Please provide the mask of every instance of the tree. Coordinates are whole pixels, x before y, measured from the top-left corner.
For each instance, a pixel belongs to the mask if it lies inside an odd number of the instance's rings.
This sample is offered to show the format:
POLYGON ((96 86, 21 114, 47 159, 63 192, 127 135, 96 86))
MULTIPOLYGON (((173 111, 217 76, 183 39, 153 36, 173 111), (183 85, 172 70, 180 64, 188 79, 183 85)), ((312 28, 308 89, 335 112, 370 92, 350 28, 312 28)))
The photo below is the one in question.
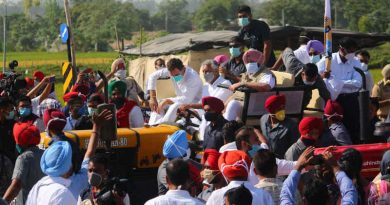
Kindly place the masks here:
POLYGON ((194 17, 193 22, 197 30, 218 30, 225 29, 228 24, 228 17, 229 17, 227 8, 225 8, 225 5, 223 1, 219 0, 206 0, 202 5, 196 12, 194 17))
POLYGON ((159 5, 159 9, 157 13, 152 17, 153 25, 154 30, 165 30, 171 33, 175 33, 184 32, 188 31, 192 29, 192 25, 190 16, 186 10, 187 2, 186 0, 163 0, 159 5))

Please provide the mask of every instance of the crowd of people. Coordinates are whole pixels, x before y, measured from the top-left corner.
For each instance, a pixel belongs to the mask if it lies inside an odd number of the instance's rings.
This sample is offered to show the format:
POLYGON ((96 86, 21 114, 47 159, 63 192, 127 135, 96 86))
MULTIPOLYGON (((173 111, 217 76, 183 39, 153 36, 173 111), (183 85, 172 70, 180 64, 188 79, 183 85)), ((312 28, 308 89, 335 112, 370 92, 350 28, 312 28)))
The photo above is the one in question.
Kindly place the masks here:
POLYGON ((109 159, 103 154, 95 154, 101 126, 116 116, 118 128, 138 128, 166 123, 181 123, 180 117, 191 111, 200 118, 191 118, 198 126, 199 138, 203 155, 201 159, 192 158, 186 131, 180 130, 167 137, 162 151, 165 159, 158 169, 157 178, 159 196, 146 202, 146 204, 233 204, 237 205, 260 204, 362 204, 376 205, 390 204, 390 150, 384 153, 378 176, 372 182, 361 176, 362 162, 361 153, 354 149, 347 149, 338 160, 333 156, 334 146, 359 144, 359 111, 358 96, 363 84, 362 77, 366 78, 366 90, 370 91, 369 116, 369 126, 370 142, 387 142, 386 138, 373 136, 376 121, 386 121, 390 108, 390 64, 382 69, 383 80, 375 84, 368 70, 370 55, 366 50, 358 50, 357 42, 350 38, 343 38, 338 43, 338 51, 332 54, 330 72, 325 65, 324 46, 320 41, 301 36, 299 49, 286 48, 277 58, 272 49, 269 26, 265 22, 253 19, 250 7, 241 5, 237 11, 238 22, 241 28, 237 36, 230 39, 229 50, 231 57, 221 54, 212 59, 205 59, 200 68, 200 73, 184 64, 180 59, 173 58, 166 62, 160 58, 155 61, 155 72, 148 77, 144 90, 132 77, 127 75, 124 58, 115 60, 107 74, 109 102, 105 102, 102 92, 104 83, 93 69, 86 69, 79 72, 75 83, 70 92, 63 96, 64 106, 60 103, 54 89, 55 76, 47 76, 39 71, 35 71, 32 78, 23 78, 13 70, 0 76, 1 83, 0 110, 0 194, 5 204, 51 205, 56 204, 130 204, 130 196, 122 191, 113 191, 107 199, 105 187, 110 180, 109 159), (325 104, 323 118, 313 117, 293 118, 286 114, 286 96, 282 94, 270 95, 264 102, 265 114, 259 118, 256 127, 247 126, 241 121, 245 97, 240 88, 245 87, 258 92, 271 91, 277 84, 273 71, 286 72, 295 77, 295 86, 306 86, 302 106, 307 107, 312 97, 312 90, 317 89, 325 104), (77 143, 65 136, 64 131, 93 130, 84 157, 77 143), (171 78, 176 97, 157 100, 157 80, 161 78, 171 78), (52 140, 45 151, 39 145, 42 131, 52 140), (97 107, 105 103, 113 103, 116 108, 116 114, 108 110, 99 111, 97 107), (322 154, 314 155, 314 147, 328 147, 322 154), (366 76, 362 76, 355 69, 360 69, 366 76), (150 107, 150 116, 144 111, 150 107))

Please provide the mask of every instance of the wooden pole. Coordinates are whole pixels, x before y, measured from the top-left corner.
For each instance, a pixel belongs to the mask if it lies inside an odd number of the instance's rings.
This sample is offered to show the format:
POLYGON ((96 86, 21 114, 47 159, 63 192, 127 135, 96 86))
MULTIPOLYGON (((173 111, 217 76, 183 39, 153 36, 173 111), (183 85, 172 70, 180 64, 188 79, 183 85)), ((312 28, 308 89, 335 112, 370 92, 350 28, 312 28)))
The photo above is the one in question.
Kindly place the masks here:
POLYGON ((66 20, 68 27, 69 36, 71 59, 71 64, 73 69, 76 69, 76 64, 75 47, 74 40, 71 26, 72 24, 69 8, 69 0, 64 0, 64 8, 66 19, 66 20))

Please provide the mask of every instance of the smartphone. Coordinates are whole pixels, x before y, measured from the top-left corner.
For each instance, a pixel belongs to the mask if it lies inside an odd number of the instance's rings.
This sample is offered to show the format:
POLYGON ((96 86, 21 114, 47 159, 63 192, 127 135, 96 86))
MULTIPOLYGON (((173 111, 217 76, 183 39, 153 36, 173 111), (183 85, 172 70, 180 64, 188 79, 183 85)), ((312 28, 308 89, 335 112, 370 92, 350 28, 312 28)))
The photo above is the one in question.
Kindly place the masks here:
POLYGON ((117 139, 117 125, 116 108, 114 104, 108 104, 104 103, 106 104, 102 104, 97 107, 98 111, 97 111, 99 115, 103 110, 108 110, 112 112, 113 114, 112 120, 108 121, 102 125, 100 131, 99 129, 100 135, 100 139, 104 141, 115 140, 117 139))

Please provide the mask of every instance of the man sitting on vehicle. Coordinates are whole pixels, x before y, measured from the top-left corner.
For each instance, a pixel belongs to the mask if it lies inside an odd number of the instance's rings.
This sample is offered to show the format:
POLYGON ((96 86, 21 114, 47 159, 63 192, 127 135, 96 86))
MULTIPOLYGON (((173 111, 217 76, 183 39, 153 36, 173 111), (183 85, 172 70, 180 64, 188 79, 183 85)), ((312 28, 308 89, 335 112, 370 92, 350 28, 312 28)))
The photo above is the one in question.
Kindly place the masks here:
POLYGON ((324 116, 326 117, 330 132, 332 140, 336 142, 337 144, 341 146, 348 145, 352 145, 351 137, 350 136, 347 130, 342 122, 343 114, 344 111, 340 104, 335 101, 328 100, 325 107, 324 112, 324 116))
POLYGON ((283 159, 285 153, 292 144, 297 140, 299 136, 297 123, 293 120, 289 118, 286 118, 285 113, 286 97, 283 95, 273 95, 268 98, 265 102, 265 108, 269 113, 262 116, 260 120, 260 125, 261 131, 268 141, 269 148, 273 151, 278 158, 283 159))
POLYGON ((322 134, 323 128, 323 123, 322 119, 314 117, 304 117, 299 124, 299 131, 301 135, 300 139, 297 140, 285 153, 285 159, 287 160, 294 161, 298 160, 299 156, 310 146, 317 146, 320 141, 320 139, 319 139, 322 134))
MULTIPOLYGON (((244 54, 243 58, 246 68, 246 73, 241 75, 241 81, 230 86, 229 90, 236 91, 239 87, 244 87, 261 92, 265 92, 271 90, 275 86, 276 82, 275 78, 271 72, 263 64, 263 54, 259 51, 251 49, 244 54)), ((233 96, 235 100, 232 100, 227 104, 226 111, 224 115, 225 119, 231 121, 241 117, 242 107, 243 109, 244 93, 242 92, 236 92, 233 96)))
POLYGON ((309 103, 312 95, 312 90, 318 89, 319 93, 321 97, 325 102, 331 98, 330 94, 322 78, 318 73, 318 69, 315 64, 321 59, 321 55, 324 50, 323 45, 320 41, 316 40, 312 40, 307 43, 306 49, 307 55, 311 56, 310 57, 310 63, 305 64, 300 61, 294 54, 291 48, 286 48, 272 68, 272 70, 278 70, 282 63, 286 68, 286 72, 287 72, 295 76, 295 86, 301 86, 305 85, 310 88, 306 91, 305 91, 303 103, 305 108, 309 103))
POLYGON ((233 83, 241 82, 240 81, 240 75, 246 72, 246 68, 242 58, 243 58, 244 50, 245 45, 244 44, 243 40, 236 36, 230 39, 229 46, 229 50, 231 57, 230 61, 224 66, 220 66, 219 71, 220 72, 222 77, 229 80, 233 83))
POLYGON ((144 120, 142 112, 140 108, 135 101, 129 100, 125 97, 126 95, 126 83, 122 81, 116 81, 114 80, 109 83, 108 87, 108 91, 110 99, 110 103, 115 104, 117 111, 117 118, 118 128, 138 128, 144 126, 144 120))
POLYGON ((181 104, 185 104, 196 103, 200 101, 202 94, 202 82, 197 72, 188 66, 184 66, 181 60, 176 58, 172 58, 172 59, 168 61, 166 69, 161 69, 156 71, 149 76, 148 83, 147 87, 151 95, 149 104, 152 111, 149 122, 149 125, 154 125, 159 124, 162 122, 174 122, 177 117, 177 110, 181 104), (175 90, 176 96, 171 98, 164 99, 160 102, 157 102, 156 90, 157 80, 162 76, 170 76, 175 90))

